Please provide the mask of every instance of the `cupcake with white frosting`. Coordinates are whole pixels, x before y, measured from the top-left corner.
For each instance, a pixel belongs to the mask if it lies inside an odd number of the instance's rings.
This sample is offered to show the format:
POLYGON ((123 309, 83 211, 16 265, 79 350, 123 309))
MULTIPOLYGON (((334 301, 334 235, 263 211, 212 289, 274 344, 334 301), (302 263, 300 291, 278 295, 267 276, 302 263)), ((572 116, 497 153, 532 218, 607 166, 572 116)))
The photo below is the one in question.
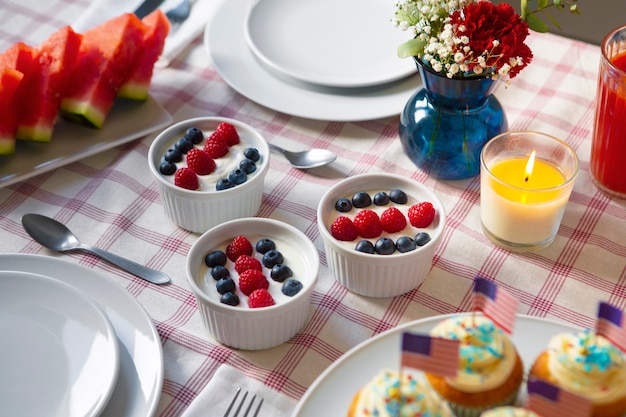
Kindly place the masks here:
POLYGON ((423 378, 416 378, 411 374, 403 373, 401 382, 398 372, 385 369, 380 371, 375 377, 358 391, 354 397, 347 413, 347 417, 411 417, 418 416, 441 417, 454 417, 447 404, 437 395, 423 378))
POLYGON ((616 347, 607 339, 590 330, 586 330, 576 333, 564 333, 553 336, 549 342, 546 350, 541 353, 536 359, 530 370, 530 376, 536 377, 561 388, 590 400, 593 405, 593 417, 621 417, 626 415, 626 358, 623 352, 616 347))
POLYGON ((481 414, 481 417, 541 417, 541 416, 532 411, 525 408, 510 406, 505 406, 501 407, 497 407, 486 411, 481 414))
POLYGON ((477 417, 484 411, 499 406, 512 405, 516 400, 523 376, 523 363, 511 339, 489 319, 477 313, 447 318, 435 326, 430 336, 460 340, 459 367, 456 377, 443 377, 426 372, 426 377, 432 386, 448 403, 457 417, 477 417))

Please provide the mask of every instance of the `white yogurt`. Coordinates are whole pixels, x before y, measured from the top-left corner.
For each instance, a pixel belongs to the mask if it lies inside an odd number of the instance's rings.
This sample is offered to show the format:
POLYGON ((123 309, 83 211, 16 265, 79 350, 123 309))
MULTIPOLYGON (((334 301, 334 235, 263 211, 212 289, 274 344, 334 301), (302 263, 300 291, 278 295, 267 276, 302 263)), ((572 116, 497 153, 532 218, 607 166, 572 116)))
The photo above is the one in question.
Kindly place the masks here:
MULTIPOLYGON (((271 236, 253 235, 243 235, 251 242, 253 249, 253 256, 262 263, 263 254, 258 253, 255 248, 256 243, 263 238, 270 238, 275 244, 275 249, 283 255, 284 259, 283 264, 289 266, 293 273, 293 276, 286 279, 285 282, 289 279, 295 279, 299 281, 303 284, 302 292, 306 287, 312 285, 305 273, 305 261, 303 257, 294 246, 271 236)), ((197 280, 199 286, 209 297, 219 304, 221 295, 216 288, 217 281, 211 275, 211 268, 207 267, 203 259, 199 277, 203 277, 197 280)), ((282 293, 281 289, 284 283, 275 281, 270 276, 271 269, 264 266, 262 272, 269 282, 269 286, 268 290, 277 305, 288 302, 292 297, 286 295, 282 293)), ((234 263, 228 259, 225 266, 229 270, 230 276, 234 281, 236 285, 235 293, 239 296, 240 304, 235 307, 248 308, 248 297, 241 292, 239 288, 239 275, 234 268, 234 263)), ((216 250, 220 250, 226 252, 227 245, 231 243, 232 238, 223 242, 214 248, 207 248, 205 255, 216 250)))
MULTIPOLYGON (((211 173, 207 175, 198 175, 199 187, 196 191, 216 191, 216 183, 223 178, 227 178, 231 171, 239 167, 239 162, 245 159, 244 152, 248 147, 254 147, 248 143, 244 137, 240 134, 240 143, 229 147, 229 152, 223 157, 214 159, 216 166, 215 170, 211 173)), ((183 167, 187 167, 186 155, 183 155, 182 161, 176 163, 177 170, 183 167)), ((162 175, 169 183, 174 184, 175 174, 171 175, 162 175)), ((208 136, 205 131, 205 140, 194 146, 202 150, 208 136)), ((177 137, 166 150, 174 147, 175 143, 181 138, 177 137)), ((260 155, 260 159, 256 163, 258 169, 263 159, 263 155, 260 155)), ((248 178, 256 174, 256 170, 248 175, 248 178)))
MULTIPOLYGON (((391 207, 397 208, 405 217, 407 225, 403 230, 395 233, 390 233, 383 231, 381 235, 375 238, 365 238, 358 236, 354 241, 342 241, 336 240, 338 244, 347 249, 354 249, 357 243, 362 240, 367 240, 374 244, 379 238, 384 237, 392 239, 394 244, 399 237, 404 236, 415 238, 415 235, 421 232, 427 232, 432 238, 438 226, 438 217, 436 212, 433 222, 427 228, 418 228, 411 226, 408 215, 409 208, 413 205, 428 200, 419 199, 412 195, 410 191, 402 189, 407 195, 407 203, 403 204, 394 203, 391 199, 388 204, 383 206, 379 206, 373 203, 374 195, 379 192, 383 191, 389 194, 390 190, 375 189, 377 190, 361 190, 368 193, 372 199, 372 203, 368 207, 358 208, 354 207, 348 212, 340 212, 334 208, 335 202, 341 198, 346 198, 351 201, 354 194, 346 195, 338 198, 332 202, 333 206, 325 225, 330 234, 331 225, 338 217, 345 216, 354 221, 355 216, 362 210, 370 210, 375 212, 380 217, 384 211, 391 207)), ((391 256, 402 253, 396 250, 391 256)), ((436 211, 438 207, 430 200, 436 211)), ((378 256, 389 256, 391 255, 381 255, 375 254, 378 256)), ((421 248, 418 245, 417 249, 421 248)))

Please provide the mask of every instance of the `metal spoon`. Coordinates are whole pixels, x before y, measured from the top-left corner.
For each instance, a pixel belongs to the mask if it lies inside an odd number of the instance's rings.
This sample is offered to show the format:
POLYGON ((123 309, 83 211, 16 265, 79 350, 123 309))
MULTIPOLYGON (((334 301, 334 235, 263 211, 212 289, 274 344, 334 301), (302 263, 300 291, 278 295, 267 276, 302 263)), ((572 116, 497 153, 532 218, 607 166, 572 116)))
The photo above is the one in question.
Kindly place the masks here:
POLYGON ((32 238, 43 246, 49 249, 60 252, 75 250, 83 250, 94 254, 126 271, 155 284, 163 284, 170 281, 169 276, 162 272, 151 269, 119 256, 98 248, 81 243, 71 231, 66 226, 51 218, 42 215, 30 213, 22 216, 22 223, 25 230, 32 238))
POLYGON ((270 149, 282 153, 285 157, 294 167, 304 169, 319 167, 332 163, 337 157, 333 152, 325 149, 310 149, 305 151, 295 152, 289 151, 270 143, 269 145, 270 149))

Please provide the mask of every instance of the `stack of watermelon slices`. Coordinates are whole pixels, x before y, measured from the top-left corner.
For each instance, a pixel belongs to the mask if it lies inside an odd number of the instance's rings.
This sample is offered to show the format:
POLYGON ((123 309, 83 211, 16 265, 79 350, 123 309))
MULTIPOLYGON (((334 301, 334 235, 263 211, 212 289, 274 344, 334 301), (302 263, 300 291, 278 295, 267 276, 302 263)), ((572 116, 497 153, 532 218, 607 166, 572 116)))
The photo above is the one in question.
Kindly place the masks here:
POLYGON ((169 21, 161 11, 157 10, 140 20, 135 14, 128 13, 115 17, 81 34, 77 33, 68 25, 54 33, 39 46, 33 47, 21 42, 15 44, 0 55, 0 110, 4 116, 0 119, 0 155, 9 155, 15 152, 16 139, 50 143, 55 123, 59 114, 68 120, 96 128, 101 128, 116 99, 121 98, 141 101, 147 99, 154 66, 163 49, 170 26, 169 21))

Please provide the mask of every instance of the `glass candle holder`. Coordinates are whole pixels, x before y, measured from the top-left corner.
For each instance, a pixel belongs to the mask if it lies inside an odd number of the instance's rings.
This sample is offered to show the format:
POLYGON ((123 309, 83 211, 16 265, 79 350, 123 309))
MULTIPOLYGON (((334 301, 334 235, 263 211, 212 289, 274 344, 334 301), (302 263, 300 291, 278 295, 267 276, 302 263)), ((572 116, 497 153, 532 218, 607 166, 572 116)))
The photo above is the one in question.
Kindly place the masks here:
POLYGON ((569 198, 579 171, 579 160, 574 150, 562 140, 544 133, 529 131, 510 131, 494 137, 486 144, 481 153, 481 177, 480 200, 481 225, 485 235, 497 245, 512 251, 530 251, 539 249, 548 245, 555 239, 569 198))
POLYGON ((626 100, 626 25, 614 30, 605 37, 601 46, 601 52, 594 124, 590 162, 590 170, 594 183, 600 190, 613 197, 626 199, 626 171, 624 167, 624 159, 626 155, 626 100))

